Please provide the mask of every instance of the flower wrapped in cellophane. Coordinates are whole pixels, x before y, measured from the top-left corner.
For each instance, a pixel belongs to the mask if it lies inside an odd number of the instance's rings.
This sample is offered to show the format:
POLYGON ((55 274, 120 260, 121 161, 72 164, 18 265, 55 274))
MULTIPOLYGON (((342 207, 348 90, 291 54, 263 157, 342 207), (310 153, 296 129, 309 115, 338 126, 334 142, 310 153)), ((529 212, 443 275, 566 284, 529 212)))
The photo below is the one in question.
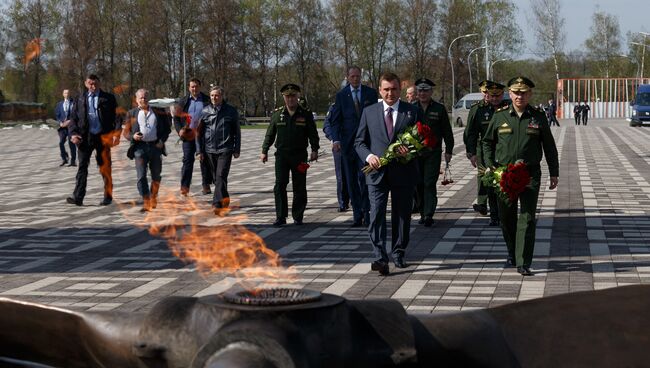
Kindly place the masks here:
MULTIPOLYGON (((394 161, 404 164, 426 151, 430 151, 437 144, 437 139, 428 125, 418 122, 410 127, 397 137, 396 141, 390 145, 388 147, 379 159, 381 168, 394 161), (398 147, 404 145, 408 150, 407 155, 398 155, 397 151, 398 147)), ((365 175, 375 171, 370 165, 367 165, 362 169, 365 175)))

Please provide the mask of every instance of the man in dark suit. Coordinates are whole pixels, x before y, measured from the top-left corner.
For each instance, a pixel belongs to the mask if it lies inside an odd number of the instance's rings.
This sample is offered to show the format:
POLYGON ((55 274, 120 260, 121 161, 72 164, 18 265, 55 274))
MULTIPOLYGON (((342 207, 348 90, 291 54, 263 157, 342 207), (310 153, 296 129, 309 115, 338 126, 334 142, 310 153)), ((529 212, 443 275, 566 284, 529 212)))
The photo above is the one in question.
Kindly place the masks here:
POLYGON ((364 108, 377 102, 378 96, 375 90, 361 84, 361 71, 359 67, 353 66, 348 69, 347 76, 349 84, 338 92, 330 116, 332 144, 333 151, 342 151, 342 164, 344 175, 347 181, 348 191, 353 210, 353 226, 361 226, 363 220, 368 226, 370 219, 369 212, 370 208, 365 177, 361 170, 364 164, 355 153, 354 141, 364 108))
MULTIPOLYGON (((418 177, 417 160, 412 160, 404 164, 395 162, 382 166, 379 159, 390 144, 394 143, 398 136, 421 119, 421 112, 416 106, 400 101, 401 83, 399 77, 392 73, 386 73, 381 76, 379 90, 383 101, 368 107, 363 111, 355 141, 355 148, 358 155, 374 169, 366 178, 370 202, 370 221, 368 229, 375 256, 370 268, 386 276, 389 272, 388 263, 389 259, 386 250, 386 213, 389 191, 391 195, 391 250, 395 266, 399 268, 409 267, 404 261, 404 253, 409 241, 409 235, 413 193, 418 177)), ((405 146, 398 146, 396 154, 404 156, 409 152, 405 146)))
POLYGON ((68 127, 70 123, 70 118, 74 105, 73 100, 69 95, 69 90, 65 89, 62 93, 63 97, 62 101, 58 102, 55 108, 55 117, 59 125, 58 131, 59 139, 59 145, 62 161, 61 166, 68 164, 68 158, 70 158, 70 166, 76 166, 76 145, 73 144, 68 133, 68 127), (65 146, 66 141, 68 141, 70 151, 70 155, 69 157, 66 151, 65 146))
POLYGON ((171 124, 169 116, 164 110, 150 107, 147 89, 138 89, 135 94, 136 107, 128 112, 124 132, 124 137, 132 142, 126 155, 130 158, 135 160, 138 193, 143 197, 143 206, 140 212, 147 212, 157 207, 157 198, 161 182, 162 162, 162 155, 166 156, 165 145, 171 131, 171 124), (151 171, 151 187, 149 187, 147 177, 147 170, 151 171))
POLYGON ((70 123, 68 129, 72 142, 77 145, 79 160, 79 164, 73 196, 67 198, 68 203, 81 206, 85 197, 89 162, 92 152, 95 151, 96 161, 104 182, 104 197, 99 205, 108 205, 112 203, 112 193, 113 189, 111 167, 111 147, 118 144, 120 131, 116 126, 116 111, 117 105, 115 97, 111 94, 100 90, 99 79, 95 74, 89 74, 85 81, 87 91, 80 95, 75 103, 70 123))
MULTIPOLYGON (((207 95, 200 91, 201 87, 201 81, 196 78, 191 78, 189 84, 189 94, 180 99, 178 104, 183 111, 179 114, 175 113, 173 118, 175 128, 183 142, 183 156, 181 174, 181 195, 188 196, 192 179, 195 157, 200 153, 196 138, 197 129, 203 108, 210 105, 210 99, 207 95)), ((204 160, 200 162, 200 166, 202 179, 202 194, 211 194, 210 184, 213 182, 208 162, 204 160)))

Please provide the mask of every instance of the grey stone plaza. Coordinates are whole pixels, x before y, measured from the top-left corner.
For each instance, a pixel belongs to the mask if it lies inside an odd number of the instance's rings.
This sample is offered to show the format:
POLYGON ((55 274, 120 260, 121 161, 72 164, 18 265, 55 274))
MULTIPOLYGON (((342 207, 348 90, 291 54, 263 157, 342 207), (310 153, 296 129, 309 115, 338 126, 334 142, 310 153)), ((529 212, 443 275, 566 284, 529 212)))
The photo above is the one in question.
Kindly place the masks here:
MULTIPOLYGON (((410 312, 437 312, 482 308, 575 291, 592 290, 650 282, 650 148, 650 130, 630 127, 622 120, 596 120, 583 127, 566 120, 553 130, 560 156, 560 183, 557 191, 548 190, 548 176, 544 160, 532 277, 524 278, 505 264, 507 252, 499 228, 488 226, 489 219, 471 210, 476 194, 476 171, 465 157, 461 128, 454 128, 456 145, 452 165, 454 184, 439 187, 439 200, 433 228, 420 226, 414 213, 406 259, 410 266, 404 270, 391 268, 391 275, 385 278, 369 270, 372 254, 366 228, 351 228, 352 212, 337 213, 334 170, 331 155, 324 156, 308 170, 307 180, 309 200, 303 226, 271 227, 275 218, 273 192, 273 157, 264 165, 258 160, 264 129, 243 130, 241 158, 234 159, 228 183, 234 209, 225 217, 215 217, 210 208, 210 196, 201 195, 199 163, 195 167, 190 204, 178 197, 182 153, 174 135, 167 144, 168 156, 164 158, 161 197, 169 200, 147 216, 141 214, 133 162, 126 158, 126 141, 113 149, 114 204, 106 207, 98 206, 102 196, 101 178, 92 158, 89 173, 88 193, 82 208, 65 203, 74 186, 75 167, 59 167, 58 138, 55 130, 23 126, 0 130, 0 296, 78 310, 145 311, 164 296, 199 296, 223 292, 236 281, 229 273, 199 274, 194 265, 175 258, 165 238, 151 235, 147 228, 156 223, 193 221, 204 227, 240 223, 263 238, 268 247, 279 253, 285 266, 290 266, 296 277, 280 282, 355 299, 390 298, 400 301, 410 312), (186 209, 169 218, 168 208, 186 209)), ((248 280, 258 285, 269 284, 267 279, 248 280)), ((321 146, 329 146, 321 132, 321 146)))

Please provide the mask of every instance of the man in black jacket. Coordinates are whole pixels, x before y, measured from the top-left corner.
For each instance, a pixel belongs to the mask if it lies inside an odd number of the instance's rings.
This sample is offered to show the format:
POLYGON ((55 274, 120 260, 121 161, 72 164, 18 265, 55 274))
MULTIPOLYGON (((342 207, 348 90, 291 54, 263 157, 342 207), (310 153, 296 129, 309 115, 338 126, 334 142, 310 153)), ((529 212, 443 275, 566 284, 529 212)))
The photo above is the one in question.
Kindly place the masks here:
MULTIPOLYGON (((181 99, 179 103, 182 112, 179 114, 175 113, 173 118, 175 128, 183 142, 183 157, 181 173, 181 194, 185 196, 188 195, 192 179, 195 157, 199 152, 196 141, 196 132, 203 107, 209 105, 210 101, 209 97, 200 91, 201 87, 201 81, 196 78, 191 78, 189 84, 189 94, 181 99)), ((212 181, 211 174, 207 162, 203 161, 200 164, 202 179, 202 194, 211 194, 210 185, 212 181)))
POLYGON ((241 136, 238 111, 232 106, 224 102, 223 87, 214 86, 209 90, 211 104, 203 108, 198 129, 197 141, 199 148, 201 162, 207 162, 210 168, 215 187, 212 206, 216 215, 222 215, 226 213, 225 209, 229 207, 230 200, 227 188, 227 180, 231 164, 232 157, 238 158, 240 154, 241 136))
POLYGON ((157 206, 157 197, 161 182, 162 160, 161 154, 166 156, 165 143, 171 131, 171 123, 168 115, 160 109, 154 109, 149 106, 148 90, 140 89, 134 94, 138 107, 129 111, 124 133, 125 138, 132 140, 127 156, 135 161, 138 193, 143 197, 143 207, 141 212, 149 211, 157 206), (151 173, 151 188, 149 188, 147 177, 147 168, 151 173))
POLYGON ((68 130, 72 142, 77 145, 79 162, 75 188, 72 196, 67 198, 68 203, 81 206, 85 197, 89 162, 91 154, 95 151, 96 160, 104 182, 104 197, 99 205, 109 205, 112 201, 112 193, 113 187, 111 169, 111 147, 118 144, 120 131, 116 126, 116 112, 117 104, 114 95, 100 90, 99 79, 95 74, 89 74, 85 80, 86 92, 82 93, 75 103, 68 130))

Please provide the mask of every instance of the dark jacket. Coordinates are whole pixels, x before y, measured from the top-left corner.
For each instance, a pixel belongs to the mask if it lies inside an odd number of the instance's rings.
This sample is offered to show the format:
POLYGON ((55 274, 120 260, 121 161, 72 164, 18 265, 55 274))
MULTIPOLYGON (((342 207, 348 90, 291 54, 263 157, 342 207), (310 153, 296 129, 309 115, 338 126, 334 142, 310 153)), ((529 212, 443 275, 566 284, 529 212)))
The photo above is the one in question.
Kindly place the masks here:
POLYGON ((361 85, 361 95, 359 103, 359 113, 357 114, 355 107, 350 85, 348 84, 336 94, 336 98, 330 114, 330 128, 331 140, 334 142, 340 142, 344 154, 349 155, 354 155, 354 143, 356 135, 363 109, 378 102, 378 97, 377 91, 364 85, 361 85))
MULTIPOLYGON (((65 100, 59 101, 56 106, 55 109, 55 118, 58 123, 61 123, 67 120, 69 120, 73 113, 74 107, 74 100, 71 98, 68 99, 70 105, 67 115, 65 112, 64 108, 64 104, 65 100)), ((68 128, 59 127, 58 130, 64 129, 68 128)))
POLYGON ((213 105, 211 104, 203 108, 198 128, 198 145, 201 153, 213 153, 217 154, 230 151, 233 153, 240 153, 241 135, 239 120, 239 113, 234 107, 224 102, 217 113, 213 105))
MULTIPOLYGON (((117 104, 114 95, 100 90, 98 96, 97 107, 98 114, 101 125, 101 129, 100 134, 103 135, 109 133, 119 135, 119 131, 116 122, 116 112, 117 104)), ((70 124, 67 129, 71 135, 80 135, 83 139, 87 139, 90 131, 90 125, 87 112, 88 110, 88 92, 86 91, 80 95, 74 103, 74 107, 72 111, 70 124)))
MULTIPOLYGON (((158 141, 159 142, 163 143, 163 148, 161 149, 161 153, 166 156, 167 154, 164 144, 167 140, 171 131, 171 124, 170 117, 164 110, 156 108, 150 107, 156 118, 156 130, 158 141)), ((142 144, 143 142, 134 140, 133 135, 140 131, 139 125, 137 122, 137 117, 140 109, 137 107, 128 111, 124 128, 124 137, 130 140, 130 146, 127 155, 129 158, 138 144, 142 144)))
MULTIPOLYGON (((389 138, 384 121, 383 103, 379 102, 367 107, 363 111, 355 141, 355 149, 360 159, 365 163, 368 155, 373 154, 381 158, 390 144, 394 143, 399 136, 408 128, 422 119, 422 110, 416 106, 404 101, 400 101, 392 138, 389 138)), ((378 186, 386 177, 388 186, 392 187, 398 186, 413 186, 417 184, 418 176, 417 160, 413 159, 405 164, 392 162, 377 171, 373 171, 366 176, 366 183, 378 186)))
MULTIPOLYGON (((178 103, 182 108, 182 112, 183 112, 182 116, 174 116, 173 121, 176 132, 180 132, 181 128, 187 125, 187 123, 183 118, 186 114, 188 112, 190 99, 190 93, 180 99, 178 103)), ((209 96, 200 91, 199 98, 205 106, 210 105, 211 103, 209 96)))

